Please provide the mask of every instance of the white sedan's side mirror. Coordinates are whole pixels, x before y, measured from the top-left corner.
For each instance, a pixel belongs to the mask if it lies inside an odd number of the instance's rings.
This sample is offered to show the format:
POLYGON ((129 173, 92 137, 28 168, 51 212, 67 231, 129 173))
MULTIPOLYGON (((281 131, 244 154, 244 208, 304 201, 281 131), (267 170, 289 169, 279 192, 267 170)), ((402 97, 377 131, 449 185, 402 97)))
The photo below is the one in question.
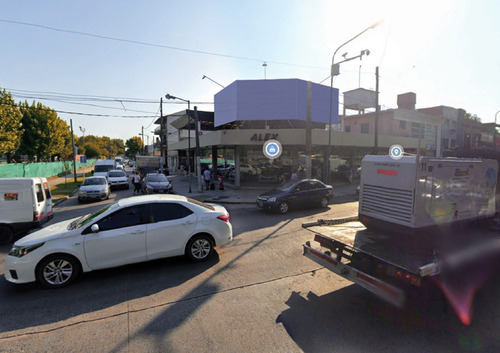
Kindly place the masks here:
POLYGON ((99 226, 97 224, 93 224, 91 227, 91 231, 94 233, 98 233, 99 231, 99 226))

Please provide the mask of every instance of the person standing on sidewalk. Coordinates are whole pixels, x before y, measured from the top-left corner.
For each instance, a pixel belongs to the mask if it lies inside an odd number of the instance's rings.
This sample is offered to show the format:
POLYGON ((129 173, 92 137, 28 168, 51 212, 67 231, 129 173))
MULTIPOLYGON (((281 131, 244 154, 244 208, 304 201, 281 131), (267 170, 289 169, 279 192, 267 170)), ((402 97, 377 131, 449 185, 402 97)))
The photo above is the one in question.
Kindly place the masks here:
POLYGON ((210 186, 211 178, 211 173, 209 169, 207 168, 204 172, 203 174, 206 188, 206 190, 209 190, 210 186))

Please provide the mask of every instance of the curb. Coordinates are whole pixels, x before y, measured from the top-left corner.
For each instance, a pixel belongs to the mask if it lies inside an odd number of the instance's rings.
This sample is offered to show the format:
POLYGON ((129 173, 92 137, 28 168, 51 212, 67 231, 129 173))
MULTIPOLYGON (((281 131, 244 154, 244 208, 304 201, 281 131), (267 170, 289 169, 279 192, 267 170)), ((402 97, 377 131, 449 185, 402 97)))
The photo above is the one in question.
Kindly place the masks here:
POLYGON ((78 189, 77 189, 70 193, 70 194, 58 199, 57 201, 53 202, 53 206, 56 206, 68 199, 74 195, 78 192, 78 189))

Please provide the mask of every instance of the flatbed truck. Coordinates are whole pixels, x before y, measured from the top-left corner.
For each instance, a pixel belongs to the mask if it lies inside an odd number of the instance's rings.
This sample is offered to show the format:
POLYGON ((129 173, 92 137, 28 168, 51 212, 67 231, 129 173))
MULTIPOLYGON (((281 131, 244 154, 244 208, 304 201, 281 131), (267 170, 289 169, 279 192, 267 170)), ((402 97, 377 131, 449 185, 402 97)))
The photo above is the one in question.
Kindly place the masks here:
POLYGON ((303 246, 304 256, 375 294, 382 299, 398 307, 403 307, 411 294, 425 294, 439 287, 464 325, 470 323, 472 300, 477 289, 500 270, 500 220, 494 209, 495 199, 497 164, 488 161, 470 160, 421 159, 419 163, 414 160, 395 161, 379 156, 366 158, 366 163, 362 164, 361 187, 359 211, 357 216, 340 219, 320 219, 314 222, 304 223, 302 227, 314 233, 314 245, 308 240, 303 246), (396 210, 403 204, 409 215, 404 220, 396 210), (432 213, 436 203, 445 211, 435 212, 439 217, 432 213), (400 197, 403 189, 407 198, 400 197), (391 191, 384 194, 381 189, 391 191), (442 207, 445 203, 452 207, 442 207))
POLYGON ((460 319, 465 325, 470 323, 472 301, 464 302, 459 298, 470 298, 487 277, 495 275, 500 266, 500 221, 492 220, 455 229, 422 235, 407 234, 401 238, 387 232, 368 230, 355 217, 342 219, 321 219, 315 222, 305 223, 301 226, 314 234, 315 246, 308 240, 303 246, 303 255, 342 277, 361 286, 392 305, 402 308, 410 295, 417 295, 428 292, 430 288, 440 288, 460 319), (448 278, 453 278, 454 282, 448 282, 448 278))

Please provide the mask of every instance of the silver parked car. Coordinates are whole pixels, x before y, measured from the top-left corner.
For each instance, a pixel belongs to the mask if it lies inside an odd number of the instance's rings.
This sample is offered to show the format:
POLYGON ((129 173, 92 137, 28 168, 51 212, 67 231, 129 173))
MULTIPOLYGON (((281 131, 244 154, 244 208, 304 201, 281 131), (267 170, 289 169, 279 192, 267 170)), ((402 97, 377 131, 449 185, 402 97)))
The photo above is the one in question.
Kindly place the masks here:
POLYGON ((102 176, 95 176, 86 178, 80 187, 78 193, 78 202, 82 202, 86 200, 104 200, 109 198, 110 194, 110 186, 106 177, 102 176))

